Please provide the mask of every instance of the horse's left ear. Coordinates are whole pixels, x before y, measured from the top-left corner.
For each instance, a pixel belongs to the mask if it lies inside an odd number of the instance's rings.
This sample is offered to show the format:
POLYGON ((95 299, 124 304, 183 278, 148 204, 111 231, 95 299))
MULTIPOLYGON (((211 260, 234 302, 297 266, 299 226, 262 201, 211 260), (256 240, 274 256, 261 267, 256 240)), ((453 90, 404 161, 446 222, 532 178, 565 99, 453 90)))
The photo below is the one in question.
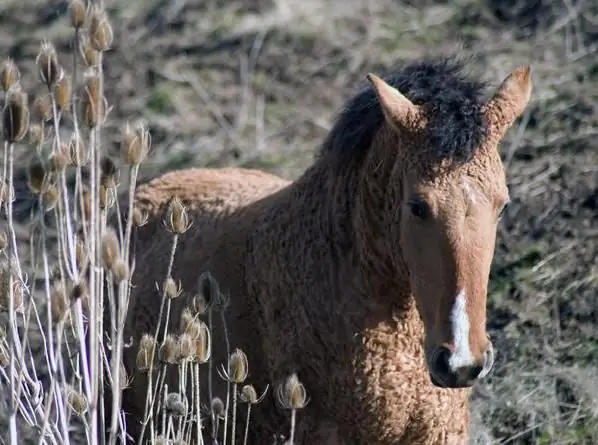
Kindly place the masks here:
POLYGON ((530 99, 532 87, 530 66, 523 66, 514 70, 505 78, 492 97, 486 104, 485 108, 485 112, 493 131, 497 131, 500 138, 512 124, 524 111, 530 99))
POLYGON ((385 118, 389 125, 399 130, 403 129, 410 130, 418 127, 422 118, 422 113, 419 107, 415 105, 395 88, 373 73, 368 73, 367 78, 372 85, 384 114, 385 118))

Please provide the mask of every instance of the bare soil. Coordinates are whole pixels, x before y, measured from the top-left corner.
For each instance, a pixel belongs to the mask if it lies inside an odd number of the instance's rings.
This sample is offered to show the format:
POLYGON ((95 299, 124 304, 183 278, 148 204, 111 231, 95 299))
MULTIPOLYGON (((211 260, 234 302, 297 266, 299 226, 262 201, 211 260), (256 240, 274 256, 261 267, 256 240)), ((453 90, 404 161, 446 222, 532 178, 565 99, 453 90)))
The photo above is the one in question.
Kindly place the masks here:
MULTIPOLYGON (((293 179, 305 169, 329 128, 337 110, 364 81, 367 71, 383 72, 396 64, 426 55, 459 50, 474 57, 474 70, 495 83, 520 64, 532 64, 534 89, 531 105, 501 145, 509 175, 512 203, 502 221, 492 275, 489 304, 490 330, 500 354, 494 375, 477 386, 472 397, 473 429, 472 444, 598 444, 598 149, 598 5, 595 1, 541 0, 374 0, 226 0, 136 0, 124 1, 107 0, 115 33, 115 46, 107 55, 107 97, 113 108, 105 140, 107 150, 118 147, 119 127, 128 119, 144 118, 149 122, 153 137, 153 155, 143 172, 145 179, 171 169, 194 165, 234 165, 258 167, 293 179)), ((0 57, 13 56, 23 73, 23 84, 33 87, 36 81, 34 61, 41 39, 52 39, 67 64, 70 40, 65 1, 4 0, 0 6, 0 57)), ((19 216, 25 219, 32 204, 23 181, 17 189, 19 216)))

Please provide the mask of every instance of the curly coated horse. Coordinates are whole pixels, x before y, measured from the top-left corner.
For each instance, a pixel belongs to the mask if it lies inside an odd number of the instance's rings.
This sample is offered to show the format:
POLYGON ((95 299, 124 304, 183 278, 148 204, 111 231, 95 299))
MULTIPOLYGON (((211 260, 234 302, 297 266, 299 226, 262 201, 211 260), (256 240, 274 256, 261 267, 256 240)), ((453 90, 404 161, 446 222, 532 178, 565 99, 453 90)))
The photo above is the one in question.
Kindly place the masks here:
MULTIPOLYGON (((295 442, 308 445, 442 445, 466 443, 469 435, 468 399, 472 385, 492 370, 495 352, 486 330, 486 297, 498 221, 510 198, 498 147, 507 130, 526 108, 531 92, 530 67, 514 69, 490 95, 486 83, 465 74, 466 62, 452 58, 425 59, 408 65, 383 78, 369 73, 365 86, 343 107, 314 162, 298 179, 291 181, 257 170, 232 168, 173 171, 137 187, 136 206, 149 214, 149 222, 136 230, 134 252, 136 261, 124 338, 133 342, 125 352, 125 366, 133 381, 123 392, 123 408, 130 435, 139 435, 148 388, 146 376, 136 370, 135 356, 142 334, 155 332, 163 294, 155 288, 166 278, 172 240, 163 223, 173 195, 187 206, 193 226, 181 236, 171 276, 190 294, 196 292, 199 275, 209 270, 228 297, 228 341, 248 354, 249 381, 259 390, 297 372, 311 400, 299 413, 295 442)), ((271 445, 273 436, 288 431, 289 420, 270 394, 254 411, 248 443, 271 445)), ((190 298, 173 299, 168 325, 175 334, 179 328, 181 313, 190 298)), ((212 356, 215 367, 227 362, 227 348, 222 336, 213 335, 212 356)), ((225 381, 215 375, 212 395, 226 398, 225 381)), ((168 376, 169 388, 177 388, 175 371, 168 376)), ((202 394, 208 394, 207 383, 202 375, 202 394)))

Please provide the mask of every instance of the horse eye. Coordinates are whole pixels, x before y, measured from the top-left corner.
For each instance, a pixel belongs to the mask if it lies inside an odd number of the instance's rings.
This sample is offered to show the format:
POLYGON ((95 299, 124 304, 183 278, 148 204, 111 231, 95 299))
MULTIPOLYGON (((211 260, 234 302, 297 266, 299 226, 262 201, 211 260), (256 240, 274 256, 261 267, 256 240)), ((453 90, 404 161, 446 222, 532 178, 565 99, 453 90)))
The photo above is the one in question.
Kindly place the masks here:
POLYGON ((428 204, 424 201, 418 198, 414 199, 408 201, 408 205, 413 216, 423 220, 427 218, 430 212, 428 204))

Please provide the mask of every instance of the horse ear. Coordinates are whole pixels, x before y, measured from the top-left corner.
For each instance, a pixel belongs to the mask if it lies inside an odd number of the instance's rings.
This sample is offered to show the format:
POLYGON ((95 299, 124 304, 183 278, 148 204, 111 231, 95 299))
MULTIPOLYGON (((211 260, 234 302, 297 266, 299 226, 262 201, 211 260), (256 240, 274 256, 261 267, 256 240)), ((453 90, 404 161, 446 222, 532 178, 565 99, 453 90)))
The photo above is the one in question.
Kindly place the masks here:
POLYGON ((372 73, 368 73, 367 78, 373 87, 386 119, 389 124, 396 129, 412 129, 418 126, 421 116, 420 109, 396 89, 387 83, 383 79, 372 73))
POLYGON ((500 138, 512 124, 524 111, 530 99, 532 87, 530 66, 522 66, 511 72, 502 82, 490 100, 486 103, 485 112, 493 131, 497 131, 500 138))

